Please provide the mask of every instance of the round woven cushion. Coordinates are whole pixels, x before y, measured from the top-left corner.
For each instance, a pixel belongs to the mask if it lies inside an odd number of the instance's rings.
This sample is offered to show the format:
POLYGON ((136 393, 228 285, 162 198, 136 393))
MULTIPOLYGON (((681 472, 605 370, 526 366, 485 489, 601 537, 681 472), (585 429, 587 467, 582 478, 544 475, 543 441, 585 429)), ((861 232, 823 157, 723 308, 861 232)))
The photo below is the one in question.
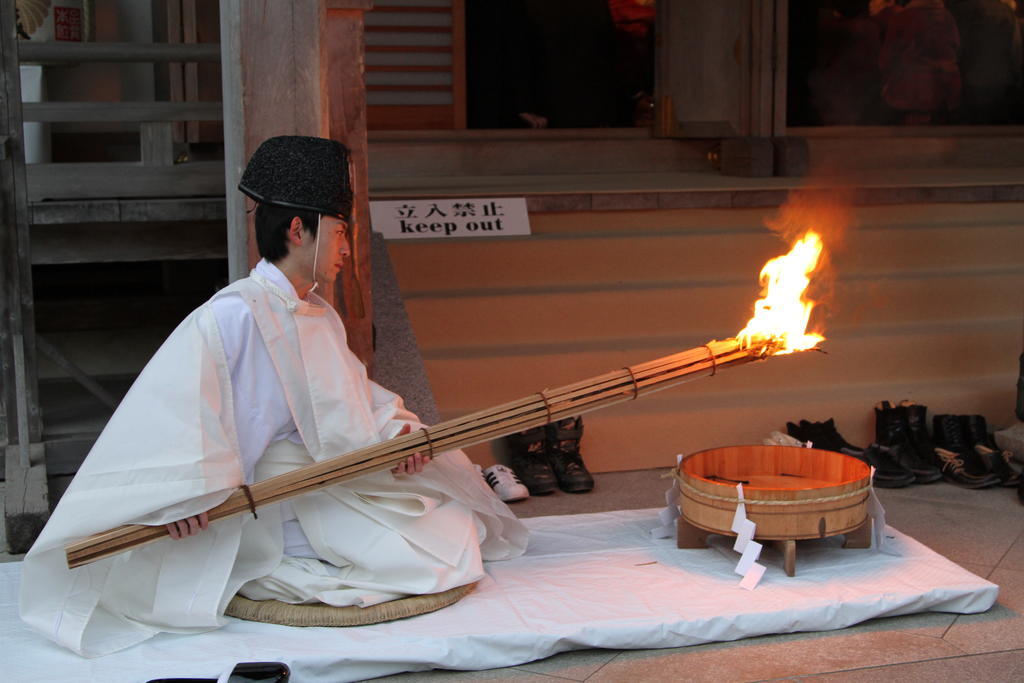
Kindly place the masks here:
POLYGON ((226 615, 246 620, 292 626, 357 626, 384 622, 431 612, 453 604, 473 590, 476 584, 472 583, 435 594, 409 596, 367 607, 350 606, 340 607, 323 604, 290 604, 275 600, 255 601, 237 595, 232 598, 225 611, 226 615))

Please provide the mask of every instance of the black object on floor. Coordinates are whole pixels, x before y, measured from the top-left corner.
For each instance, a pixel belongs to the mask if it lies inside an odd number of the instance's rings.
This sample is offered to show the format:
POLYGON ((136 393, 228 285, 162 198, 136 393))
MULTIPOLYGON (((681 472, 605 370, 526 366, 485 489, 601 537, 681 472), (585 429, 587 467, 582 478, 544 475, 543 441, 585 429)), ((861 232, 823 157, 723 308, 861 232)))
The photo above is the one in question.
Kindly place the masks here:
POLYGON ((989 467, 974 450, 964 431, 962 422, 957 415, 944 414, 933 416, 933 436, 937 454, 941 460, 943 476, 952 483, 967 488, 986 488, 999 484, 999 479, 989 471, 989 467))
POLYGON ((558 484, 547 454, 544 425, 507 436, 506 441, 510 451, 509 464, 522 483, 526 486, 531 495, 543 495, 551 493, 557 488, 558 484))
POLYGON ((1000 486, 1009 487, 1019 487, 1021 480, 1021 473, 1016 471, 1011 465, 1011 454, 1000 449, 996 444, 993 436, 988 430, 986 419, 980 415, 961 415, 959 418, 968 443, 978 455, 986 466, 989 472, 998 478, 1000 486))
MULTIPOLYGON (((287 665, 281 662, 242 662, 235 666, 228 678, 226 683, 288 683, 290 676, 290 670, 287 665)), ((146 683, 217 683, 218 678, 164 678, 151 680, 146 683)))
POLYGON ((594 486, 594 479, 584 465, 580 451, 580 442, 583 432, 582 417, 564 419, 546 426, 546 434, 548 459, 553 470, 559 486, 563 491, 571 493, 582 493, 591 491, 594 486))
POLYGON ((838 431, 832 417, 823 422, 810 423, 801 419, 801 425, 812 439, 816 438, 821 447, 845 454, 855 456, 863 454, 864 449, 853 445, 846 441, 838 431))
POLYGON ((858 458, 875 468, 874 475, 872 481, 875 486, 882 488, 903 488, 916 482, 916 475, 901 465, 893 455, 890 448, 873 444, 864 450, 862 455, 858 458))
POLYGON ((789 435, 802 441, 809 442, 816 448, 838 452, 858 459, 875 468, 873 484, 881 488, 900 488, 915 483, 918 477, 898 462, 890 448, 873 444, 867 448, 860 448, 849 443, 840 434, 835 425, 834 419, 830 418, 824 422, 811 422, 801 419, 798 425, 787 421, 787 431, 789 435))
MULTIPOLYGON (((891 456, 901 465, 915 475, 916 483, 923 484, 935 482, 942 478, 942 472, 937 463, 933 449, 927 447, 927 440, 921 449, 917 447, 911 435, 910 416, 910 406, 905 405, 893 406, 889 401, 881 401, 875 406, 876 428, 876 440, 879 445, 889 448, 891 456)), ((915 421, 923 421, 927 407, 913 404, 915 421)))
POLYGON ((911 446, 917 453, 918 457, 922 460, 934 464, 941 472, 941 463, 935 453, 935 445, 929 433, 927 423, 927 407, 908 401, 903 401, 900 406, 904 408, 908 431, 908 435, 911 446))
POLYGON ((863 455, 864 449, 853 445, 846 441, 838 431, 833 418, 830 418, 824 422, 810 422, 806 420, 800 420, 799 425, 787 422, 787 431, 789 435, 802 441, 812 443, 813 447, 842 453, 847 455, 858 456, 863 455))

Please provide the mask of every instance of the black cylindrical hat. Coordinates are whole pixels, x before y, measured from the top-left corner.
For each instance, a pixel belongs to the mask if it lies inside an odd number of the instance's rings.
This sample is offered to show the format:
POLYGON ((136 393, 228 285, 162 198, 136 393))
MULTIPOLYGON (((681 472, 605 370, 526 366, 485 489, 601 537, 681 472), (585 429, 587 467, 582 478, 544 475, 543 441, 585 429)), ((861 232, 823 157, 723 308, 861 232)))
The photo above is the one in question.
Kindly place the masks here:
POLYGON ((348 149, 336 140, 305 136, 277 136, 264 141, 251 157, 238 186, 239 190, 258 202, 316 212, 348 219, 351 214, 353 200, 348 149))

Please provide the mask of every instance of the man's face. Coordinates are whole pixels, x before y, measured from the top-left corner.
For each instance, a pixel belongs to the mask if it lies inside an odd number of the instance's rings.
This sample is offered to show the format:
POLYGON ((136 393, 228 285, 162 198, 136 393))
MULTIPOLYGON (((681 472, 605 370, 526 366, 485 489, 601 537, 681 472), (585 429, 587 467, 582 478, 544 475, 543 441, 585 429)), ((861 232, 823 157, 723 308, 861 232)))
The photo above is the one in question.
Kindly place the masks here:
POLYGON ((325 215, 321 217, 319 228, 319 249, 316 260, 316 278, 318 282, 325 283, 334 282, 342 268, 348 260, 351 255, 348 237, 348 225, 343 219, 325 215))

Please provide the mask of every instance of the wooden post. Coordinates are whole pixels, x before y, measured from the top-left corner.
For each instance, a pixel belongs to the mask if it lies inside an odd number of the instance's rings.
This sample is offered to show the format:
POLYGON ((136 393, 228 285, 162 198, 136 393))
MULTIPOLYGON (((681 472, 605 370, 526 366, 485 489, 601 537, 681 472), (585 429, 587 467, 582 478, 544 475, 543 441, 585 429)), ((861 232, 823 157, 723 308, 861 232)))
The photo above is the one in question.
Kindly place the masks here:
POLYGON ((872 543, 873 520, 869 516, 862 524, 852 531, 846 534, 843 546, 845 548, 859 549, 870 548, 872 543))
POLYGON ((329 104, 329 137, 343 142, 352 152, 352 179, 355 196, 351 230, 353 253, 352 267, 345 270, 335 285, 336 300, 343 302, 342 316, 347 330, 350 348, 367 366, 372 377, 373 341, 371 285, 371 259, 368 187, 366 90, 364 80, 364 13, 373 7, 370 0, 327 0, 327 15, 324 58, 328 77, 326 93, 329 104))
POLYGON ((38 395, 34 320, 31 273, 18 48, 13 2, 0 5, 0 103, 0 136, 4 137, 4 152, 0 157, 0 336, 0 373, 5 419, 10 442, 5 454, 5 522, 9 550, 14 553, 26 552, 49 516, 44 450, 41 443, 41 424, 38 395))
POLYGON ((174 164, 173 122, 143 122, 140 126, 141 161, 143 165, 154 166, 170 166, 174 164))
POLYGON ((687 521, 684 517, 681 516, 676 519, 677 527, 677 548, 682 549, 698 549, 707 547, 707 542, 708 532, 693 525, 687 521))
MULTIPOLYGON (((717 2, 662 2, 657 4, 657 81, 655 91, 657 101, 655 134, 664 137, 746 138, 762 141, 785 134, 785 93, 788 8, 789 0, 721 0, 717 2)), ((771 175, 770 167, 767 173, 742 172, 738 175, 771 175)), ((760 143, 762 155, 769 150, 760 143)))
POLYGON ((350 347, 368 367, 372 361, 372 339, 367 215, 365 93, 362 75, 363 51, 363 13, 373 5, 369 0, 298 0, 276 3, 255 3, 242 0, 221 0, 221 31, 228 231, 229 270, 231 279, 243 278, 258 259, 251 214, 245 212, 249 203, 236 188, 246 161, 262 141, 272 136, 292 134, 331 137, 345 143, 353 152, 353 182, 356 193, 353 240, 356 253, 355 274, 347 274, 334 290, 317 291, 338 309, 346 323, 350 347))

